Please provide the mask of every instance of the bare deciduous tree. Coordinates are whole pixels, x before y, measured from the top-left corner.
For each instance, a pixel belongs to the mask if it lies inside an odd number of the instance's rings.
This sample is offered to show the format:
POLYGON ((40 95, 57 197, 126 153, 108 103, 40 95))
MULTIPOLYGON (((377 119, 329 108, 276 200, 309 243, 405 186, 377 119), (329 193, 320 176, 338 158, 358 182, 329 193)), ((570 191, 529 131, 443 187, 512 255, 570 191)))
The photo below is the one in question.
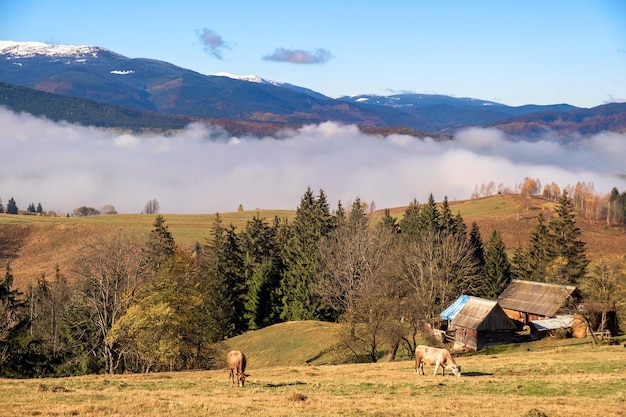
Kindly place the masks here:
POLYGON ((160 207, 158 201, 155 199, 151 199, 145 204, 143 212, 145 214, 157 214, 159 211, 160 207))
POLYGON ((420 328, 422 324, 437 316, 450 303, 461 294, 475 291, 474 285, 477 281, 478 267, 468 241, 459 235, 431 231, 421 235, 416 242, 406 247, 402 263, 401 277, 411 290, 413 294, 411 298, 415 317, 420 323, 415 327, 420 328))
POLYGON ((390 323, 400 321, 391 305, 394 301, 386 292, 391 286, 393 266, 392 258, 395 233, 382 226, 371 227, 365 222, 356 221, 344 223, 321 242, 319 249, 320 263, 321 267, 316 292, 338 315, 343 329, 340 333, 340 344, 343 350, 351 352, 356 358, 363 353, 375 362, 378 358, 379 344, 384 341, 390 323))
POLYGON ((117 368, 119 356, 114 345, 104 342, 111 328, 127 309, 138 286, 144 278, 141 245, 120 233, 99 238, 94 242, 87 244, 81 253, 80 262, 76 268, 79 287, 76 303, 89 312, 89 321, 97 329, 98 335, 99 350, 105 362, 105 372, 113 374, 117 368))

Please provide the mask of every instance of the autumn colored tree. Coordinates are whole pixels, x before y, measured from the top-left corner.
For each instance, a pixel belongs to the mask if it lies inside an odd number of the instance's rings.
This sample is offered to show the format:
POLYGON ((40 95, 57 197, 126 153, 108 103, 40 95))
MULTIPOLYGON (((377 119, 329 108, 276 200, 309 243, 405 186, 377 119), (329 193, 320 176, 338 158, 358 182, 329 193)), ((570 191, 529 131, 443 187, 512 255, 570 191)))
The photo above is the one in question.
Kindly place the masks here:
POLYGON ((102 359, 105 372, 110 374, 115 373, 119 366, 121 357, 117 345, 107 338, 109 331, 124 314, 133 301, 132 297, 145 279, 142 244, 118 233, 113 235, 99 237, 93 242, 85 245, 76 268, 78 290, 73 304, 87 316, 76 317, 77 320, 85 320, 95 330, 94 337, 88 342, 93 344, 93 351, 102 359))
POLYGON ((120 346, 123 353, 128 358, 125 362, 134 372, 169 371, 203 368, 211 360, 213 343, 205 326, 207 322, 204 312, 204 295, 202 291, 202 282, 196 262, 188 255, 175 251, 150 278, 139 292, 136 301, 112 327, 106 338, 108 344, 120 346))
MULTIPOLYGON (((614 256, 612 257, 602 257, 594 261, 589 264, 588 273, 580 282, 580 288, 584 296, 587 305, 591 305, 596 307, 589 313, 600 313, 601 317, 600 322, 595 330, 603 331, 607 323, 607 318, 609 311, 616 311, 618 316, 618 321, 623 323, 626 318, 626 257, 622 256, 614 256)), ((589 321, 591 325, 591 317, 589 321)))

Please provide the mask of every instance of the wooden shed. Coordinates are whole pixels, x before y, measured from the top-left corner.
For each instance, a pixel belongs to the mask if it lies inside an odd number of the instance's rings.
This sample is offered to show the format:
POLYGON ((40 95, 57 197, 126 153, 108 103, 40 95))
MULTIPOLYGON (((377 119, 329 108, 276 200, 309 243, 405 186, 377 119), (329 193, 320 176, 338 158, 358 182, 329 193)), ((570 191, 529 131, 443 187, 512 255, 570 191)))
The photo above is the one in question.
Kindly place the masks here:
POLYGON ((469 296, 462 307, 455 315, 450 324, 450 329, 454 331, 455 335, 454 344, 454 349, 462 349, 479 350, 485 347, 501 344, 511 343, 516 327, 496 301, 469 296))
POLYGON ((575 286, 570 286, 520 280, 513 280, 511 284, 503 291, 497 299, 498 303, 509 317, 517 322, 519 328, 529 324, 532 321, 543 319, 553 318, 560 314, 572 313, 574 305, 579 302, 580 298, 579 294, 575 286))

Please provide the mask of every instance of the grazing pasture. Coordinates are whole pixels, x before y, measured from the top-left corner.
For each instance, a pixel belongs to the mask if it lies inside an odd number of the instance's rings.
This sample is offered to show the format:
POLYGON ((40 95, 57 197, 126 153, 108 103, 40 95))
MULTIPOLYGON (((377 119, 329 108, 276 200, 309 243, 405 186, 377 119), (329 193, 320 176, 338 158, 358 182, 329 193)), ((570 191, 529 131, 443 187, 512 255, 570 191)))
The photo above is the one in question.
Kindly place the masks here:
MULTIPOLYGON (((220 370, 134 375, 102 375, 52 379, 0 380, 0 416, 226 416, 438 416, 547 416, 551 417, 580 416, 626 416, 626 351, 623 338, 618 346, 600 345, 594 348, 587 340, 550 340, 492 350, 455 358, 464 370, 462 378, 449 376, 417 375, 411 360, 388 363, 364 364, 255 367, 249 365, 245 388, 231 388, 226 363, 220 370)), ((255 352, 248 352, 252 365, 255 352)))

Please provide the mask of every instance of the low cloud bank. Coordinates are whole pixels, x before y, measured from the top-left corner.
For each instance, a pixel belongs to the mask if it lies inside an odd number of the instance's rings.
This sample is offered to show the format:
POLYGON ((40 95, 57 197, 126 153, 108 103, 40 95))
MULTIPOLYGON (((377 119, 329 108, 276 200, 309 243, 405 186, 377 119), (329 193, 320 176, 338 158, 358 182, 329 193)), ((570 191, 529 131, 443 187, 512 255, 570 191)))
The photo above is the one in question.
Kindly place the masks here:
POLYGON ((623 158, 626 153, 626 136, 607 133, 580 139, 575 146, 564 146, 549 140, 536 142, 508 141, 499 131, 490 129, 468 129, 458 134, 455 140, 443 143, 399 135, 383 137, 362 134, 357 127, 326 123, 283 132, 275 138, 231 137, 219 128, 198 124, 190 125, 183 133, 173 136, 134 136, 50 121, 0 108, 0 196, 5 206, 12 196, 20 209, 26 209, 30 203, 41 203, 44 209, 66 214, 79 206, 99 208, 111 204, 121 213, 139 213, 149 199, 158 199, 161 213, 210 213, 235 211, 240 204, 246 209, 295 209, 308 185, 316 192, 324 190, 333 209, 340 199, 345 207, 358 196, 364 201, 375 202, 377 208, 405 206, 414 198, 423 203, 431 192, 439 202, 445 195, 451 200, 468 199, 477 185, 492 182, 512 187, 527 177, 539 179, 542 184, 554 182, 563 187, 581 181, 594 184, 597 193, 608 193, 613 186, 626 191, 623 158))

